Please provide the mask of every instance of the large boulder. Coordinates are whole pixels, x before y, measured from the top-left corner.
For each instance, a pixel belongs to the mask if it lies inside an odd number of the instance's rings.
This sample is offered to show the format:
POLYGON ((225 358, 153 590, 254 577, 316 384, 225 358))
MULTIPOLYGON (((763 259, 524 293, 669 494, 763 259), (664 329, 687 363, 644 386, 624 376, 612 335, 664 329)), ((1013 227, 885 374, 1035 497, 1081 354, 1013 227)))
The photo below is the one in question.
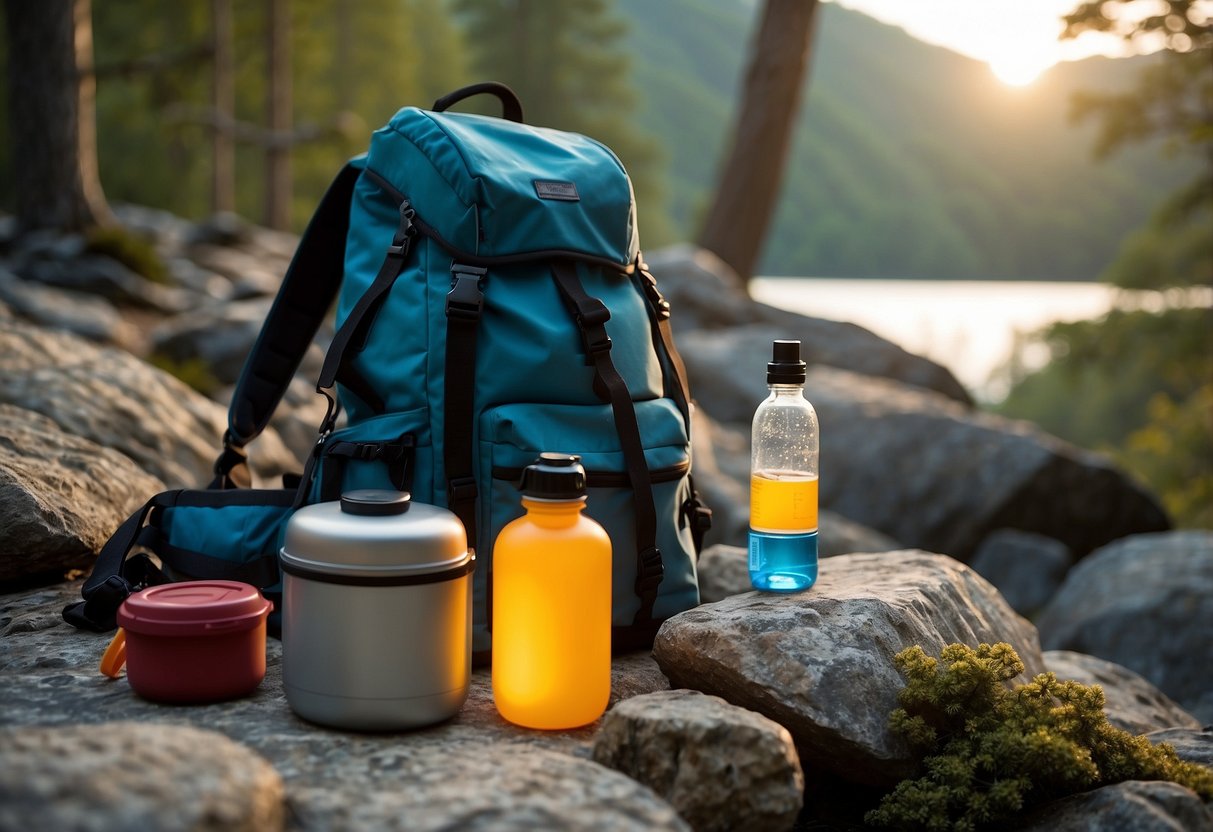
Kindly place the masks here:
MULTIPOLYGON (((118 450, 170 487, 202 487, 213 477, 212 468, 227 423, 226 410, 173 377, 122 350, 98 347, 72 335, 13 321, 0 322, 0 401, 40 413, 56 421, 64 430, 103 446, 118 450)), ((273 431, 266 431, 253 447, 251 459, 256 471, 267 479, 301 466, 273 431)))
POLYGON ((692 329, 715 333, 725 328, 749 326, 764 333, 768 341, 765 355, 769 356, 770 339, 801 339, 803 353, 808 361, 898 381, 932 390, 962 403, 971 404, 972 398, 949 370, 923 357, 915 355, 855 324, 805 316, 754 301, 745 291, 736 273, 713 253, 690 245, 680 245, 647 253, 647 260, 673 310, 672 323, 681 350, 693 351, 694 347, 682 340, 692 329))
MULTIPOLYGON (((597 724, 567 731, 534 732, 511 725, 498 715, 493 704, 489 669, 474 670, 467 703, 454 719, 420 731, 366 734, 320 728, 294 716, 285 699, 282 683, 282 644, 274 639, 267 643, 267 674, 252 696, 228 702, 189 707, 158 705, 134 696, 125 677, 110 679, 97 672, 98 663, 111 635, 74 630, 60 617, 63 605, 79 599, 80 584, 76 582, 0 597, 0 725, 79 726, 102 735, 111 724, 132 722, 208 728, 247 746, 271 763, 282 775, 290 807, 301 829, 540 829, 687 829, 671 807, 645 787, 587 760, 597 724)), ((647 652, 617 657, 612 662, 612 702, 670 687, 647 652)), ((384 649, 425 633, 385 634, 384 649)))
POLYGON ((621 772, 652 789, 669 802, 696 832, 791 829, 803 805, 804 779, 790 734, 781 726, 760 715, 732 705, 719 698, 685 690, 673 690, 635 697, 619 704, 607 714, 591 748, 594 761, 621 772))
POLYGON ((1125 781, 1054 801, 1032 812, 1016 825, 1021 832, 1142 832, 1208 832, 1213 829, 1213 814, 1194 792, 1175 783, 1154 781, 1125 781))
POLYGON ((73 829, 94 832, 124 832, 146 830, 193 832, 270 831, 283 828, 286 812, 282 779, 269 763, 243 746, 218 733, 193 728, 141 722, 116 722, 102 727, 87 725, 49 727, 23 726, 0 728, 0 829, 59 830, 73 829))
POLYGON ((1111 724, 1136 735, 1171 728, 1194 730, 1202 727, 1199 721, 1141 676, 1122 666, 1096 657, 1070 651, 1046 651, 1043 655, 1047 668, 1062 680, 1072 680, 1087 685, 1099 685, 1105 693, 1105 712, 1111 724))
POLYGON ((905 683, 892 660, 900 650, 917 645, 936 657, 947 644, 1010 643, 1022 657, 1028 677, 1044 670, 1035 628, 1015 613, 991 585, 966 566, 949 557, 916 550, 832 557, 812 590, 786 595, 750 592, 679 614, 661 625, 653 653, 672 685, 703 691, 773 719, 791 732, 806 770, 821 768, 858 783, 887 786, 911 774, 910 749, 888 729, 888 718, 905 683))
MULTIPOLYGON (((927 390, 822 366, 811 366, 805 392, 819 414, 821 426, 821 505, 910 545, 967 560, 986 536, 1002 528, 1015 528, 1058 539, 1080 556, 1118 537, 1168 528, 1168 521, 1158 502, 1102 457, 1071 446, 1030 425, 978 411, 927 390)), ((770 349, 769 330, 751 327, 716 333, 694 333, 684 339, 683 354, 699 404, 714 419, 748 430, 756 405, 768 394, 764 369, 770 349)))
POLYGON ((10 405, 0 404, 0 582, 35 576, 62 575, 66 570, 86 567, 120 523, 152 494, 164 488, 160 481, 140 470, 129 458, 116 451, 64 432, 55 422, 39 414, 10 405))
POLYGON ((1091 654, 1119 664, 1139 673, 1201 720, 1213 723, 1213 566, 1213 531, 1180 531, 1163 534, 1139 535, 1115 542, 1095 552, 1071 570, 1063 584, 1037 621, 1045 647, 1091 654))
POLYGON ((1073 562, 1073 555, 1064 543, 1042 535, 1013 529, 1000 529, 987 536, 979 545, 968 564, 997 587, 1014 609, 1026 616, 1034 614, 1046 604, 1060 586, 1073 562))

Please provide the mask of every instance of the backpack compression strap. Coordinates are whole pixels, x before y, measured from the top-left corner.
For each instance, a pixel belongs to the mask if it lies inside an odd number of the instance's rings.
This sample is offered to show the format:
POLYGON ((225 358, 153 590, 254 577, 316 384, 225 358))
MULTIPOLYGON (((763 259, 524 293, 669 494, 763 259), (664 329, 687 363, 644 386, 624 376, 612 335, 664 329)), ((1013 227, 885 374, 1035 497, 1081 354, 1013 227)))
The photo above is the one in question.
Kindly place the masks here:
POLYGON ((342 280, 351 201, 355 183, 361 171, 361 161, 357 160, 344 166, 328 189, 302 237, 258 338, 249 354, 232 398, 223 453, 216 462, 214 487, 227 487, 243 483, 238 477, 248 478, 243 448, 265 429, 336 296, 342 280))
POLYGON ((596 379, 608 393, 633 495, 636 517, 637 572, 634 589, 641 602, 633 621, 637 625, 651 622, 658 588, 665 574, 660 550, 656 544, 656 512, 651 481, 635 411, 627 385, 610 358, 611 341, 604 326, 611 313, 602 301, 587 294, 573 264, 563 260, 553 260, 552 269, 556 284, 581 333, 588 361, 595 369, 596 379))

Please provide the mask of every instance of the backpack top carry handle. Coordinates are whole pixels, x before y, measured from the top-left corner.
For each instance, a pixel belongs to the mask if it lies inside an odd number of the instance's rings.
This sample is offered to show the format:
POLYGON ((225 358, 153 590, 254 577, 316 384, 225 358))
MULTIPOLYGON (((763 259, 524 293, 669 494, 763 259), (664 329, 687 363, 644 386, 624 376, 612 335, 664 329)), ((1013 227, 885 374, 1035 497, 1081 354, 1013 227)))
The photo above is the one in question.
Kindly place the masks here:
POLYGON ((524 123, 523 109, 519 98, 511 88, 504 84, 496 82, 483 82, 464 87, 436 100, 432 108, 436 113, 445 111, 458 102, 479 94, 487 94, 498 98, 502 105, 504 119, 518 123, 524 123))

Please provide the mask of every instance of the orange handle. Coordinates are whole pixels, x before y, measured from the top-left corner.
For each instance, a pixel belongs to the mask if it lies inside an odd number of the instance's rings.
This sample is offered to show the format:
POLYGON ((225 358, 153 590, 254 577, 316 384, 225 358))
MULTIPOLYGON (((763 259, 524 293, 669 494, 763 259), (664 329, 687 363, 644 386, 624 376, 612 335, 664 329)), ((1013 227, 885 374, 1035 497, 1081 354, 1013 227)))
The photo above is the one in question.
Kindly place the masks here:
POLYGON ((112 678, 117 678, 126 660, 126 638, 124 630, 119 628, 115 636, 107 648, 101 660, 100 667, 101 673, 112 678))

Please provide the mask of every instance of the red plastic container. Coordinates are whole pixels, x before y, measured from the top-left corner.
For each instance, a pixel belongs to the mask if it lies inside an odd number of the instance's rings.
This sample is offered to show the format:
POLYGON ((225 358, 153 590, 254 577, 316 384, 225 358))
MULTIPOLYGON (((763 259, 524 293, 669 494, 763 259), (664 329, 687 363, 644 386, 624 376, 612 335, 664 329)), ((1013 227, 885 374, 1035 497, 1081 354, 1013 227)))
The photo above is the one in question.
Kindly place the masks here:
MULTIPOLYGON (((116 617, 126 636, 125 656, 128 680, 134 692, 146 699, 162 702, 185 703, 214 702, 248 695, 262 682, 266 667, 266 619, 273 606, 254 587, 240 582, 215 580, 183 582, 148 588, 126 598, 116 617)), ((106 654, 115 673, 114 661, 106 654)))

